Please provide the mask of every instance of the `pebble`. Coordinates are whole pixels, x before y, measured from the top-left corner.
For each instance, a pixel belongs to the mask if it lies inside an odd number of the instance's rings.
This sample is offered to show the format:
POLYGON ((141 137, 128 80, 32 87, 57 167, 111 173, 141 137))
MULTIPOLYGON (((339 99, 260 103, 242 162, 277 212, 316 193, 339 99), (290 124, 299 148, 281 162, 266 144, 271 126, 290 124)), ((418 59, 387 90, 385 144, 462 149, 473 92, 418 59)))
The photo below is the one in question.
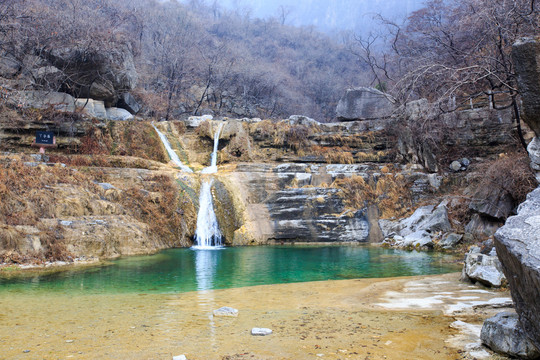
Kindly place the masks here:
POLYGON ((67 340, 64 342, 69 343, 73 343, 74 340, 67 340))
POLYGON ((176 355, 178 356, 174 356, 173 359, 174 360, 187 360, 186 356, 184 355, 176 355))
POLYGON ((31 351, 29 350, 24 350, 23 353, 28 353, 31 351))
POLYGON ((231 307, 222 307, 218 309, 213 311, 213 315, 219 317, 237 317, 238 315, 238 310, 231 307))
POLYGON ((251 330, 251 334, 257 336, 266 336, 272 334, 272 330, 267 328, 254 328, 251 330))

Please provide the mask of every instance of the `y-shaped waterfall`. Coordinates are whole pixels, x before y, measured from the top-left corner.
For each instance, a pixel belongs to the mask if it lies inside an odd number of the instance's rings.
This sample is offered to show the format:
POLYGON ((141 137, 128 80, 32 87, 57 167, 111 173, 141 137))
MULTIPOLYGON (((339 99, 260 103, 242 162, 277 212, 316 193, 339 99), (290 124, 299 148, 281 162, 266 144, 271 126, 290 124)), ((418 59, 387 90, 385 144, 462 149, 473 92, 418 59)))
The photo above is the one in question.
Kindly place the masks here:
POLYGON ((193 172, 190 168, 183 164, 176 153, 172 148, 168 140, 164 134, 160 132, 154 124, 152 124, 152 125, 156 131, 159 137, 166 149, 172 161, 182 170, 189 173, 193 173, 193 172))
MULTIPOLYGON (((197 225, 195 237, 196 244, 193 248, 198 249, 213 249, 222 247, 222 238, 213 205, 211 189, 212 184, 212 180, 206 181, 202 184, 199 199, 199 210, 197 220, 197 225)), ((214 145, 211 157, 211 165, 205 168, 200 172, 203 174, 210 174, 217 173, 217 154, 220 134, 224 124, 220 123, 214 137, 214 145)))

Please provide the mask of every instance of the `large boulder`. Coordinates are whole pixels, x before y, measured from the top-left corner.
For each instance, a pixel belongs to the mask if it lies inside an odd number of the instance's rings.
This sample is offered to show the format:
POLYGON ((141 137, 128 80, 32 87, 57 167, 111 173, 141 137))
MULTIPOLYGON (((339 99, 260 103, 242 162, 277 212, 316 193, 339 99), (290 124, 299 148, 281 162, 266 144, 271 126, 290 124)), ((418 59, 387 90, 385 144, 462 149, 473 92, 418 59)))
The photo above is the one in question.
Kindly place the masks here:
POLYGON ((502 188, 496 187, 480 187, 473 196, 473 199, 469 206, 470 209, 482 215, 486 215, 493 218, 503 220, 510 216, 514 207, 514 200, 508 191, 502 188))
POLYGON ((522 111, 523 119, 538 136, 540 136, 540 97, 538 96, 540 93, 540 42, 533 38, 524 38, 519 40, 513 45, 512 54, 517 75, 519 89, 523 105, 522 111))
POLYGON ((522 359, 536 359, 540 358, 540 353, 538 350, 525 335, 518 320, 518 314, 509 312, 502 312, 491 318, 485 320, 481 332, 481 342, 494 351, 505 355, 522 359))
POLYGON ((539 349, 540 347, 540 227, 540 187, 527 195, 527 200, 518 207, 518 215, 508 218, 506 224, 495 233, 495 244, 502 267, 510 285, 511 293, 521 323, 526 334, 539 349))
POLYGON ((483 254, 478 251, 480 249, 474 249, 466 254, 462 274, 462 280, 468 280, 474 283, 479 282, 490 287, 499 287, 503 285, 506 280, 501 268, 501 264, 497 256, 483 254))
POLYGON ((388 95, 376 89, 372 88, 360 87, 362 88, 348 89, 345 94, 338 103, 336 111, 338 120, 343 121, 379 119, 389 117, 394 113, 395 108, 393 99, 388 95))
POLYGON ((77 97, 88 98, 104 101, 107 107, 114 106, 122 94, 127 92, 135 87, 137 80, 137 76, 132 53, 128 46, 118 48, 91 50, 74 47, 55 48, 47 53, 47 57, 53 66, 63 71, 67 77, 65 86, 71 94, 77 97))

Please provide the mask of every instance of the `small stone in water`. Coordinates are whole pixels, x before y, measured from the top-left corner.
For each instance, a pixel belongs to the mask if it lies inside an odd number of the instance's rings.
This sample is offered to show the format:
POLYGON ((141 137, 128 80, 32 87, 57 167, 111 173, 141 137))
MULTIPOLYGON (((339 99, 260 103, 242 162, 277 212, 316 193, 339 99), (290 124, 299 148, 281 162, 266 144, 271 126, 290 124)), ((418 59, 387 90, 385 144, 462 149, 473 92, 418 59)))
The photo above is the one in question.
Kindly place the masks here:
POLYGON ((218 309, 213 311, 213 315, 215 316, 222 317, 237 317, 238 315, 238 310, 231 307, 222 307, 218 309))
POLYGON ((251 332, 252 335, 259 336, 266 336, 272 334, 272 330, 267 328, 253 328, 251 332))

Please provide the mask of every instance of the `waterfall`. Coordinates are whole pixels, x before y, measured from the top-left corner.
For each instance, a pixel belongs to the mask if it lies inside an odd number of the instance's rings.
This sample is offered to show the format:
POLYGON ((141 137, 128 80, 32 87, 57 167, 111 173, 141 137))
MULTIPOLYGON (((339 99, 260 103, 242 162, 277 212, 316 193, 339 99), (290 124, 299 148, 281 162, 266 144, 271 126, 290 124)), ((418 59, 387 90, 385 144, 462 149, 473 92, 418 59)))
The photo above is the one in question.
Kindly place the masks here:
POLYGON ((211 165, 208 167, 204 168, 201 172, 201 173, 206 174, 210 174, 217 173, 217 154, 219 142, 219 139, 224 123, 220 123, 216 132, 214 135, 214 144, 213 151, 211 155, 211 165))
POLYGON ((222 246, 222 237, 214 210, 211 191, 212 181, 205 181, 202 185, 199 200, 199 210, 197 218, 197 225, 195 237, 196 242, 195 249, 206 249, 218 247, 218 248, 222 246))
POLYGON ((160 132, 154 124, 152 124, 152 125, 156 131, 159 137, 166 149, 172 161, 182 170, 189 173, 193 173, 193 172, 190 168, 183 164, 176 153, 172 148, 168 140, 164 134, 160 132))
MULTIPOLYGON (((196 244, 193 248, 198 249, 211 249, 222 248, 222 237, 214 210, 211 189, 213 180, 203 182, 201 187, 199 199, 199 210, 197 218, 197 225, 195 237, 196 244)), ((211 163, 209 167, 204 168, 201 172, 203 174, 212 174, 217 173, 217 154, 219 143, 219 139, 224 123, 220 123, 214 135, 214 142, 213 151, 211 155, 211 163)))

